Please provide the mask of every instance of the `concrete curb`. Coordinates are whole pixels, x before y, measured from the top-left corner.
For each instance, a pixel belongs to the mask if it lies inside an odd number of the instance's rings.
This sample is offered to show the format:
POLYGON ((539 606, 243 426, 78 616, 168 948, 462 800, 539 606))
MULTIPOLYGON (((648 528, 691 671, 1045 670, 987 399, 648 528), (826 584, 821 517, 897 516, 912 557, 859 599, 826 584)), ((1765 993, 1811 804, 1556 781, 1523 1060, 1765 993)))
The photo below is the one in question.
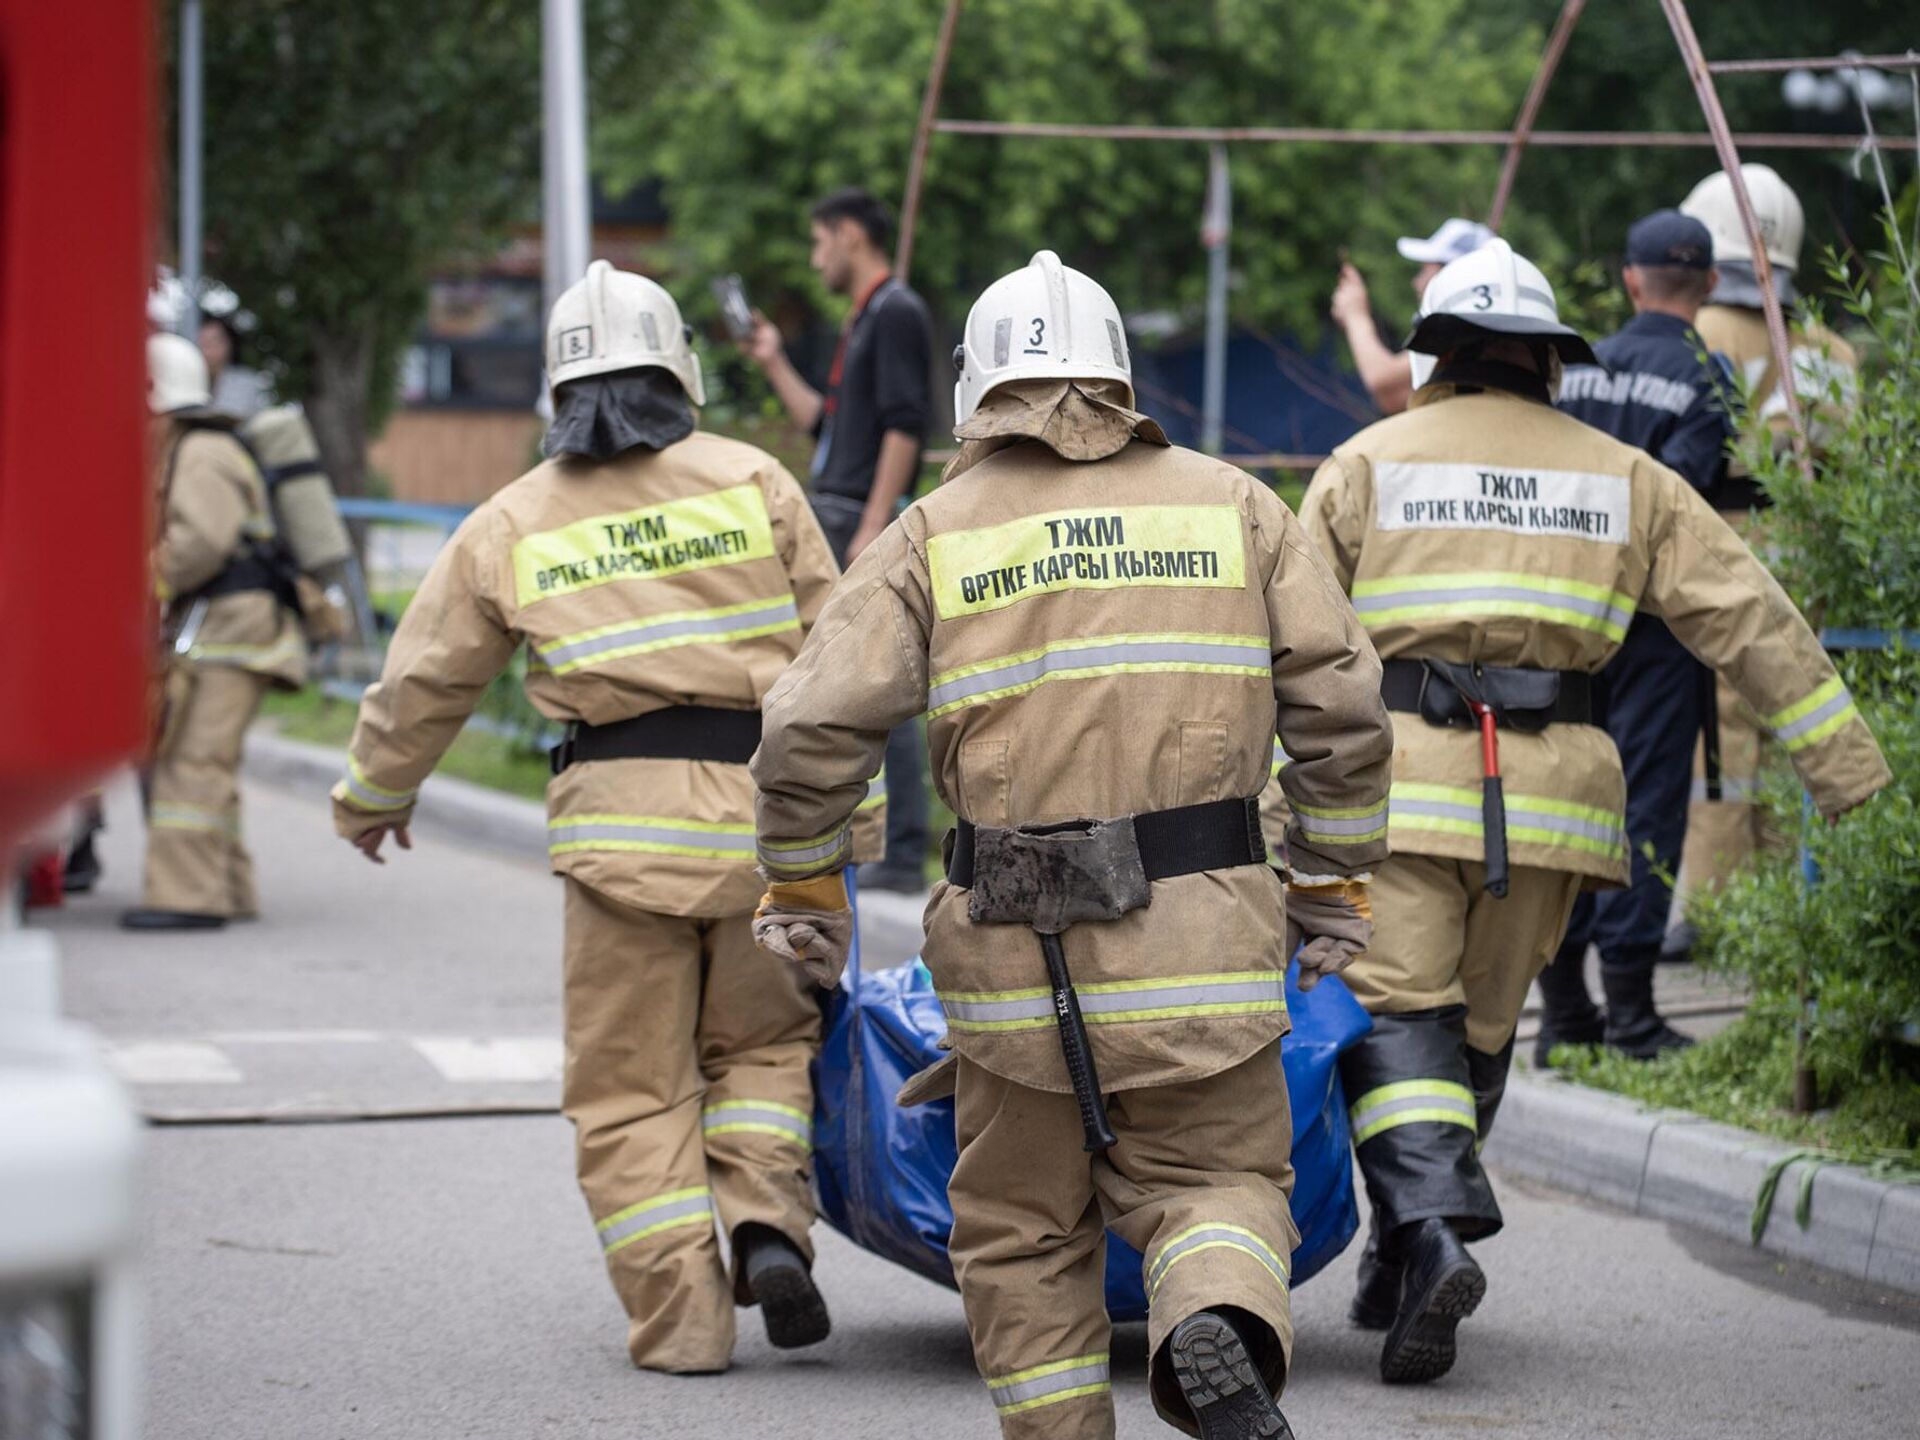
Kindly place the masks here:
MULTIPOLYGON (((423 783, 412 827, 423 834, 479 846, 522 859, 545 860, 548 841, 546 810, 539 802, 450 777, 432 776, 423 783)), ((345 769, 345 752, 256 729, 248 735, 243 769, 248 778, 279 788, 309 794, 323 803, 345 769)), ((874 891, 863 894, 859 901, 862 941, 878 964, 894 964, 919 952, 925 897, 874 891)))
MULTIPOLYGON (((1646 1109, 1634 1101, 1546 1076, 1515 1074, 1485 1152, 1490 1165, 1650 1217, 1689 1225, 1737 1242, 1749 1242, 1752 1213, 1767 1171, 1797 1147, 1679 1111, 1646 1109)), ((1758 1249, 1906 1293, 1920 1296, 1920 1186, 1877 1180, 1850 1166, 1800 1161, 1790 1163, 1781 1177, 1758 1249), (1793 1215, 1803 1185, 1811 1183, 1810 1223, 1803 1229, 1793 1215)))

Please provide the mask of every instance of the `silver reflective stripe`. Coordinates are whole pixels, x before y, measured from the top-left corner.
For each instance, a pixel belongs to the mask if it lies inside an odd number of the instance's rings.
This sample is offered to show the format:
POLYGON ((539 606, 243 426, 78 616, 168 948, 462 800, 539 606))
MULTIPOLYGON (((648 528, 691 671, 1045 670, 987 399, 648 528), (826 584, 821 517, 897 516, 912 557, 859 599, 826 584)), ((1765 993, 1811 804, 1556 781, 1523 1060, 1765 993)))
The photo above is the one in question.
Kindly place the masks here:
POLYGON ((1284 1289, 1288 1283, 1288 1276, 1284 1267, 1266 1245, 1238 1227, 1219 1225, 1203 1225, 1184 1232, 1166 1246, 1152 1265, 1147 1282, 1149 1293, 1157 1289, 1167 1272, 1176 1261, 1193 1252, 1211 1246, 1227 1246, 1241 1251, 1258 1260, 1284 1289))
POLYGON ((362 809, 378 811, 408 808, 414 803, 417 791, 391 792, 375 787, 361 777, 358 765, 350 762, 348 770, 341 780, 349 797, 362 809))
POLYGON ((621 1213, 598 1227, 604 1251, 612 1251, 656 1229, 675 1228, 682 1223, 689 1223, 693 1217, 711 1216, 712 1210, 711 1195, 703 1188, 699 1193, 660 1202, 648 1202, 621 1213))
POLYGON ((758 1133, 776 1131, 810 1146, 812 1137, 810 1120, 786 1107, 742 1101, 726 1102, 707 1108, 702 1114, 702 1128, 705 1133, 725 1133, 742 1130, 758 1133))
POLYGON ((1384 802, 1377 810, 1359 817, 1325 818, 1296 805, 1295 812, 1303 831, 1308 835, 1352 835, 1369 836, 1384 829, 1388 822, 1387 808, 1384 802))
POLYGON ((1458 1124, 1477 1131, 1476 1107, 1469 1093, 1444 1082, 1434 1082, 1430 1087, 1369 1104, 1364 1100, 1355 1107, 1350 1122, 1355 1145, 1384 1130, 1393 1128, 1394 1116, 1413 1115, 1420 1121, 1458 1124))
POLYGON ((795 602, 789 597, 751 609, 718 616, 690 616, 640 624, 541 650, 542 658, 554 669, 577 666, 609 651, 623 651, 676 639, 721 638, 732 633, 799 619, 795 602))
POLYGON ((1846 688, 1841 688, 1838 692, 1815 709, 1787 724, 1774 729, 1775 736, 1782 744, 1786 744, 1815 729, 1824 722, 1839 714, 1852 708, 1855 702, 1846 688))
POLYGON ((719 850, 737 853, 743 859, 751 857, 754 851, 754 840, 751 834, 675 828, 655 825, 600 823, 573 823, 558 821, 549 826, 552 843, 582 844, 591 842, 632 841, 688 847, 704 850, 719 850))
MULTIPOLYGON (((1623 845, 1626 837, 1620 826, 1531 809, 1509 802, 1504 809, 1509 829, 1531 828, 1588 839, 1608 845, 1623 845)), ((1481 806, 1427 799, 1394 798, 1391 802, 1390 815, 1395 822, 1423 816, 1467 823, 1477 830, 1483 828, 1483 814, 1481 806)))
MULTIPOLYGON (((1753 782, 1745 779, 1734 779, 1723 776, 1720 781, 1720 802, 1751 803, 1758 789, 1753 782)), ((1693 779, 1689 798, 1695 802, 1711 802, 1704 777, 1693 779)))
POLYGON ((1585 615, 1623 627, 1631 623, 1634 611, 1609 601, 1531 587, 1495 584, 1479 584, 1454 587, 1398 590, 1383 594, 1371 594, 1353 599, 1354 610, 1360 615, 1397 610, 1420 605, 1438 605, 1468 601, 1502 601, 1538 605, 1585 615))
POLYGON ((1272 657, 1264 647, 1179 641, 1122 641, 1049 651, 1008 664, 964 675, 935 686, 928 695, 928 709, 933 710, 979 694, 1035 684, 1052 674, 1131 664, 1187 664, 1271 668, 1272 657))
POLYGON ((1010 1384, 995 1384, 992 1379, 987 1383, 993 1392, 993 1403, 1000 1409, 1058 1394, 1064 1390, 1078 1390, 1090 1384, 1106 1384, 1112 1377, 1112 1370, 1105 1359, 1093 1359, 1066 1371, 1057 1371, 1034 1380, 1015 1380, 1010 1384))
POLYGON ((844 826, 825 839, 798 846, 773 845, 763 842, 758 846, 759 859, 767 868, 788 871, 802 871, 823 867, 851 846, 851 829, 844 826))
POLYGON ((963 1001, 941 996, 941 1004, 949 1022, 962 1026, 996 1025, 1026 1020, 1049 1020, 1054 1013, 1050 991, 1038 995, 1015 998, 963 1001))
POLYGON ((1088 1020, 1163 1008, 1202 1005, 1245 1005, 1284 1000, 1284 978, 1277 973, 1269 980, 1159 986, 1148 989, 1102 990, 1095 985, 1079 989, 1082 1012, 1088 1020))

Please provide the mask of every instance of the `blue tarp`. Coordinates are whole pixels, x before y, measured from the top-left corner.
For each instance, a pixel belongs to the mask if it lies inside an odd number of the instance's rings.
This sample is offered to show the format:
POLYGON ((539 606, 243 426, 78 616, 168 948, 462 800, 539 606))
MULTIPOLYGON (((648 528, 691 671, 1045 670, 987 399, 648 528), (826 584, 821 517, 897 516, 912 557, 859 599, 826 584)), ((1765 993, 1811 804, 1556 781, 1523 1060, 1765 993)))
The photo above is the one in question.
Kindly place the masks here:
MULTIPOLYGON (((944 1055, 936 1046, 947 1027, 929 973, 921 962, 863 975, 856 956, 842 987, 827 998, 824 1047, 816 1066, 815 1169, 823 1218, 863 1248, 944 1285, 955 1285, 946 1246, 953 1221, 946 1188, 956 1160, 954 1106, 950 1098, 903 1110, 893 1098, 906 1079, 944 1055)), ((1294 1028, 1282 1045, 1294 1130, 1294 1219, 1302 1238, 1291 1265, 1294 1285, 1306 1280, 1345 1248, 1358 1226, 1346 1113, 1335 1062, 1340 1051, 1368 1032, 1370 1019, 1336 977, 1303 994, 1294 982, 1297 971, 1289 974, 1288 1001, 1294 1028)), ((1146 1315, 1139 1254, 1110 1234, 1107 1273, 1108 1306, 1115 1320, 1140 1319, 1146 1315)))

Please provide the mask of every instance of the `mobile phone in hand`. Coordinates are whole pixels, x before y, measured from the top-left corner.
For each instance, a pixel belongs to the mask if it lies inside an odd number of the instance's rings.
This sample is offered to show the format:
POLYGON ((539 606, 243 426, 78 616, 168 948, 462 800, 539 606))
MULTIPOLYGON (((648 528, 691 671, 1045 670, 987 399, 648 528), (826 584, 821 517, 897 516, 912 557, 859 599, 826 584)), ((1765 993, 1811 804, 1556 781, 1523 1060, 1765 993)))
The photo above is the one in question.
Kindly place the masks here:
POLYGON ((753 333, 755 321, 740 276, 736 272, 711 281, 711 288, 720 308, 723 320, 734 341, 745 341, 753 333))

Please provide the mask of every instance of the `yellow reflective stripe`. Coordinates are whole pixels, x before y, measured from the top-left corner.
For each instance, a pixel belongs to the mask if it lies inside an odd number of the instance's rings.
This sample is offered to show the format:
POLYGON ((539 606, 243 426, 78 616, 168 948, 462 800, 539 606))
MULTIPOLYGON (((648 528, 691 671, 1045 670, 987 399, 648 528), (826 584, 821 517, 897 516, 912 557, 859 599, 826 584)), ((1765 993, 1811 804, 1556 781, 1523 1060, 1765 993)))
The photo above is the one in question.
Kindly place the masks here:
POLYGON ((1052 681, 1131 673, 1198 673, 1271 678, 1271 654, 1266 637, 1183 633, 1122 634, 1081 637, 964 666, 935 675, 930 682, 928 716, 934 718, 960 708, 1030 691, 1052 681))
POLYGON ((672 612, 631 620, 560 638, 537 648, 536 656, 557 676, 618 659, 696 644, 728 644, 800 629, 795 599, 791 595, 701 611, 672 612))
POLYGON ((609 851, 659 854, 692 858, 745 862, 754 858, 753 825, 691 820, 664 816, 590 813, 557 817, 548 821, 550 856, 587 851, 609 851))
POLYGON ((764 1134, 811 1148, 812 1142, 811 1116, 806 1112, 778 1102, 758 1100, 719 1101, 702 1109, 702 1130, 704 1135, 713 1136, 734 1133, 764 1134))
POLYGON ((1567 625, 1621 639, 1636 610, 1637 599, 1609 587, 1556 577, 1512 572, 1465 572, 1400 576, 1355 582, 1350 595, 1363 626, 1378 627, 1398 622, 1454 615, 1498 615, 1537 619, 1567 625))
POLYGON ((831 869, 851 852, 852 835, 850 822, 824 835, 796 841, 772 841, 762 838, 758 840, 757 851, 760 862, 769 873, 794 876, 802 876, 831 869))
MULTIPOLYGON (((1601 808, 1545 797, 1511 793, 1504 797, 1508 840, 1566 848, 1613 859, 1623 858, 1627 850, 1623 816, 1601 808)), ((1484 837, 1481 791, 1461 787, 1395 781, 1390 789, 1390 828, 1477 837, 1484 837)))
POLYGON ((1289 1284, 1288 1264, 1255 1232, 1235 1224, 1213 1221, 1193 1225, 1172 1237, 1161 1246, 1147 1270, 1147 1291, 1151 1300, 1173 1266, 1192 1255, 1216 1248, 1231 1248, 1250 1255, 1262 1265, 1283 1289, 1289 1284))
POLYGON ((1858 712, 1842 680, 1835 675, 1800 701, 1766 718, 1765 723, 1788 752, 1794 752, 1817 743, 1831 735, 1855 718, 1858 712))
POLYGON ((988 1378, 986 1383, 998 1413, 1004 1417, 1083 1396, 1110 1391, 1109 1357, 1107 1352, 1099 1352, 1034 1367, 1005 1376, 988 1378))
POLYGON ((750 1099, 719 1102, 703 1107, 702 1115, 715 1115, 731 1110, 767 1110, 793 1118, 810 1125, 812 1117, 808 1111, 778 1102, 750 1099))
POLYGON ((516 543, 512 552, 517 601, 522 606, 621 580, 659 579, 715 567, 774 557, 775 552, 770 521, 759 484, 749 483, 676 499, 639 509, 590 517, 564 527, 531 535, 516 543))
POLYGON ((605 1253, 610 1254, 641 1239, 665 1230, 712 1222, 711 1193, 709 1187, 699 1186, 667 1192, 626 1208, 596 1223, 605 1253))
POLYGON ((1434 1079, 1414 1079, 1381 1086, 1362 1094, 1350 1107, 1349 1116, 1355 1146, 1387 1130, 1411 1123, 1440 1123, 1458 1125, 1477 1131, 1476 1106, 1472 1093, 1465 1085, 1434 1079))
POLYGON ((1241 589, 1246 575, 1243 521, 1237 506, 1228 504, 1097 507, 1034 514, 997 525, 932 535, 926 545, 937 618, 945 620, 993 611, 1039 596, 1067 591, 1146 586, 1241 589))
POLYGON ((344 799, 357 809, 376 812, 403 809, 415 804, 417 791, 395 791, 376 785, 367 778, 357 759, 349 754, 347 773, 340 783, 344 799))
POLYGON ((231 834, 239 834, 238 818, 227 813, 181 804, 156 804, 151 807, 148 819, 150 828, 183 830, 231 834))
MULTIPOLYGON (((1114 1024, 1187 1017, 1285 1013, 1284 977, 1278 971, 1244 971, 1161 978, 1089 983, 1076 986, 1083 1017, 1087 1025, 1114 1024)), ((939 997, 951 1030, 967 1033, 990 1033, 1042 1028, 1054 1023, 1052 992, 1047 987, 997 992, 940 992, 939 997)))
POLYGON ((1295 802, 1291 807, 1300 820, 1302 838, 1308 842, 1324 845, 1354 845, 1368 843, 1386 836, 1388 832, 1388 799, 1384 797, 1374 804, 1360 807, 1322 808, 1295 802))

